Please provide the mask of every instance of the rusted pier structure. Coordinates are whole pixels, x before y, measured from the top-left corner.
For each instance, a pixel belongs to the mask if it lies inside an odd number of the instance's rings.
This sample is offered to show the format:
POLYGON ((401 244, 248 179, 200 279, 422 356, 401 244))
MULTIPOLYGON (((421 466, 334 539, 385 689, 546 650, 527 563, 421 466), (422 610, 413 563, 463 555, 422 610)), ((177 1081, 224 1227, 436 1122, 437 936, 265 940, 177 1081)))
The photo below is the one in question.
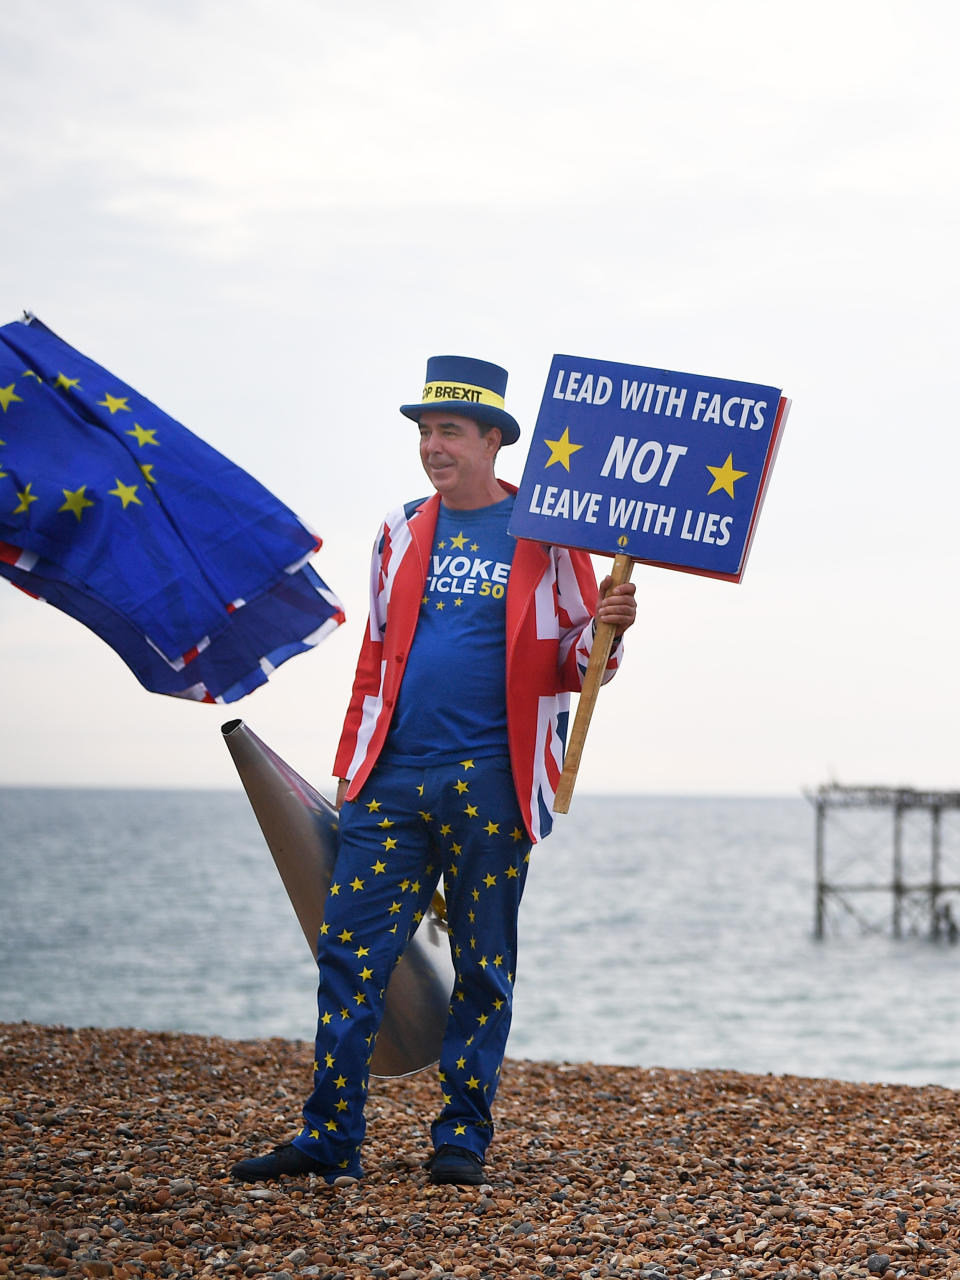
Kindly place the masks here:
MULTIPOLYGON (((824 938, 828 909, 833 903, 858 921, 864 930, 877 927, 867 924, 850 899, 856 895, 886 892, 892 896, 891 928, 894 938, 902 938, 909 923, 911 933, 916 933, 918 920, 923 922, 923 931, 931 940, 960 941, 960 920, 954 920, 951 894, 960 893, 960 883, 951 883, 943 879, 943 817, 952 811, 960 812, 960 791, 938 791, 886 786, 842 786, 831 782, 806 795, 816 808, 815 875, 815 938, 824 938), (836 811, 887 810, 891 817, 890 879, 881 881, 831 880, 828 874, 828 832, 835 844, 843 833, 831 834, 838 823, 830 821, 836 811), (920 877, 914 879, 915 865, 905 874, 904 820, 917 812, 929 814, 929 859, 920 877)), ((915 849, 911 861, 916 862, 915 849)))

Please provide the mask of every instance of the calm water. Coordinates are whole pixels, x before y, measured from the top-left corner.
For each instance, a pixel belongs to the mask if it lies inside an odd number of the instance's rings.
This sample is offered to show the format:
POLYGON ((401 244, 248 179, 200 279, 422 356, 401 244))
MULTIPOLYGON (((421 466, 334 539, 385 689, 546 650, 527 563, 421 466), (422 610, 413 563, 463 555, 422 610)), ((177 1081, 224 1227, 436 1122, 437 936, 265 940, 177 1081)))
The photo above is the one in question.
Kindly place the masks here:
MULTIPOLYGON (((838 911, 826 942, 813 941, 813 808, 802 799, 577 798, 548 841, 535 849, 521 916, 521 952, 514 1025, 508 1052, 517 1058, 713 1068, 960 1086, 960 948, 862 932, 838 911)), ((314 965, 244 793, 0 789, 0 1020, 179 1030, 248 1038, 272 1035, 312 1040, 314 965)), ((836 834, 836 871, 863 870, 872 858, 873 880, 888 875, 889 832, 875 814, 864 828, 847 816, 836 834)), ((960 831, 944 829, 945 879, 960 880, 960 831)), ((891 910, 885 894, 857 904, 881 927, 891 910)), ((923 831, 907 831, 907 860, 919 870, 925 850, 923 831)))

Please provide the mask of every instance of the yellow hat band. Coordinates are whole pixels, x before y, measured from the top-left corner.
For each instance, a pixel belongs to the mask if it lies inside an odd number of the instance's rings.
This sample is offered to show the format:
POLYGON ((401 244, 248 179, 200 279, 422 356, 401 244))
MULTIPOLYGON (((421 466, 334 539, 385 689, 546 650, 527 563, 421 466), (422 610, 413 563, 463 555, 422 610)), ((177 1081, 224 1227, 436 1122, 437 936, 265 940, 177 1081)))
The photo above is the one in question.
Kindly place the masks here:
POLYGON ((428 383, 423 387, 422 402, 446 402, 459 400, 504 409, 504 398, 485 388, 463 383, 438 381, 428 383))

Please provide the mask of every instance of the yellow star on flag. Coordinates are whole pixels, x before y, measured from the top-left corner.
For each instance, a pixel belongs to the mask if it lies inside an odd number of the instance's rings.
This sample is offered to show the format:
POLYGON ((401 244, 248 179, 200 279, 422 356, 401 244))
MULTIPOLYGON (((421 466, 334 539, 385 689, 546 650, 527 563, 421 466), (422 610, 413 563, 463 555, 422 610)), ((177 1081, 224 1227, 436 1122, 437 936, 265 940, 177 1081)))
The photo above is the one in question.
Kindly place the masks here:
POLYGON ((148 484, 156 484, 155 478, 153 475, 153 464, 141 464, 140 469, 148 484))
POLYGON ((108 408, 111 415, 120 410, 129 411, 129 406, 126 397, 114 397, 109 392, 105 392, 105 398, 97 403, 97 404, 108 408))
POLYGON ((17 496, 20 500, 19 505, 14 509, 13 514, 20 514, 28 511, 31 503, 39 500, 39 495, 35 495, 31 492, 32 482, 28 482, 23 492, 17 491, 17 496))
POLYGON ((54 384, 56 388, 68 391, 74 387, 79 385, 79 378, 72 379, 59 372, 54 384))
POLYGON ((708 491, 707 497, 722 489, 733 499, 735 497, 734 490, 734 482, 749 473, 734 469, 732 462, 732 453, 729 453, 722 467, 707 466, 707 470, 713 475, 714 479, 712 486, 708 491))
POLYGON ((563 430, 562 436, 557 440, 546 439, 544 442, 550 447, 551 453, 549 458, 545 464, 546 468, 558 462, 569 472, 571 455, 583 447, 582 445, 574 444, 569 440, 569 427, 563 430))
POLYGON ((127 431, 124 433, 135 437, 140 447, 149 444, 159 447, 159 444, 155 437, 156 428, 150 429, 145 429, 135 423, 133 429, 127 431))
POLYGON ((6 387, 0 387, 0 406, 5 414, 11 403, 16 402, 22 402, 22 398, 15 394, 15 382, 6 387))
POLYGON ((86 498, 85 494, 86 484, 75 491, 62 490, 66 502, 57 510, 61 512, 70 511, 76 516, 77 520, 81 520, 83 510, 94 505, 93 501, 86 498))
POLYGON ((126 485, 121 482, 119 478, 115 478, 117 486, 114 490, 108 491, 111 496, 117 496, 121 501, 124 509, 132 503, 142 505, 141 501, 136 495, 137 485, 126 485))
POLYGON ((488 820, 485 829, 488 835, 497 834, 499 833, 499 824, 492 821, 493 820, 488 820))

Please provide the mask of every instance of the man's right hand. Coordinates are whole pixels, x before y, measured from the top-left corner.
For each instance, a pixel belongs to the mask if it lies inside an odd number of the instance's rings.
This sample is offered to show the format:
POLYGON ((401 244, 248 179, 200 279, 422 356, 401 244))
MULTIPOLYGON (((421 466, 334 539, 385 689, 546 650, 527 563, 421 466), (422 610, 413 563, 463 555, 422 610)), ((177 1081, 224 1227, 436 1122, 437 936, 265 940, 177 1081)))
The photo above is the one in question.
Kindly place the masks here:
POLYGON ((343 779, 339 779, 337 788, 335 806, 339 811, 344 801, 349 784, 349 780, 343 779))

